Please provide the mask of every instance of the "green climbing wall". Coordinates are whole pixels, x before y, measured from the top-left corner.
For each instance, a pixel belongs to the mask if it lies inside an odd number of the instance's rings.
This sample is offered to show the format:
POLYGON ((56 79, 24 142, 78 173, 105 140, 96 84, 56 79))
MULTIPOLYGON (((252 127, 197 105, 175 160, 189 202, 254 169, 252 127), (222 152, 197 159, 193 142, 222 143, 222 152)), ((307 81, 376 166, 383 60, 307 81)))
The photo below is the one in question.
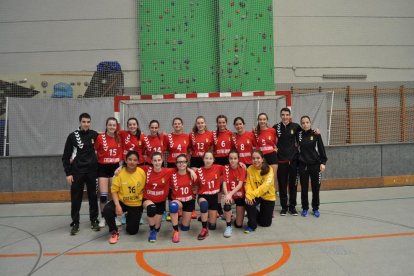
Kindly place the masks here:
POLYGON ((163 94, 200 92, 268 90, 274 90, 273 65, 273 37, 271 0, 262 1, 186 0, 138 0, 138 14, 140 77, 141 94, 163 94))

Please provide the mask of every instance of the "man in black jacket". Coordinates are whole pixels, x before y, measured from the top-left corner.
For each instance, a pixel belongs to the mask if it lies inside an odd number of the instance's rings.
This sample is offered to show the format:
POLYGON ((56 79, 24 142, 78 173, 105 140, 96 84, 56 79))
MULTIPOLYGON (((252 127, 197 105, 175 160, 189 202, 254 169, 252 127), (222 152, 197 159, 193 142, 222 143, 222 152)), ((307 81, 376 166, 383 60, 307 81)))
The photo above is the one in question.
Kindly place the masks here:
POLYGON ((280 212, 280 216, 286 216, 287 212, 297 217, 298 213, 296 210, 297 187, 296 178, 297 180, 298 151, 298 134, 301 129, 299 124, 291 122, 291 112, 289 108, 282 108, 280 112, 281 121, 273 126, 276 131, 278 139, 277 145, 278 151, 277 153, 278 157, 278 168, 277 175, 279 190, 280 201, 282 209, 280 212), (288 197, 287 192, 289 186, 289 206, 288 203, 288 197))
POLYGON ((83 113, 79 116, 80 128, 69 134, 66 141, 62 159, 63 165, 66 175, 66 181, 71 187, 71 213, 72 221, 70 235, 76 235, 79 231, 80 210, 83 196, 84 185, 86 184, 89 203, 89 213, 91 224, 91 228, 95 231, 99 231, 98 210, 97 194, 96 189, 97 167, 97 160, 94 147, 94 144, 98 135, 96 131, 90 129, 91 119, 90 115, 86 113, 83 113))

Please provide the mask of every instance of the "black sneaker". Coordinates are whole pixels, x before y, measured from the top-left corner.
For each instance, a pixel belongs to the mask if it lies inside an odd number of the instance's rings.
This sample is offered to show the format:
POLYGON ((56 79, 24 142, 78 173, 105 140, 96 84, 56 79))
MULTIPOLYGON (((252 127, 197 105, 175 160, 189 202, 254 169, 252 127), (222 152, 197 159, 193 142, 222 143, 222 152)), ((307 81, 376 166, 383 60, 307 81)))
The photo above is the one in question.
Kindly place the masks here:
POLYGON ((72 227, 70 232, 70 236, 71 234, 72 236, 77 234, 79 231, 79 224, 72 223, 71 225, 72 227))
POLYGON ((91 223, 91 229, 94 231, 100 231, 99 221, 96 219, 94 220, 92 220, 91 223))
POLYGON ((286 216, 287 212, 287 210, 286 209, 282 209, 280 212, 280 216, 286 216))
POLYGON ((290 209, 289 212, 292 216, 298 216, 298 213, 296 209, 294 208, 292 209, 290 209))

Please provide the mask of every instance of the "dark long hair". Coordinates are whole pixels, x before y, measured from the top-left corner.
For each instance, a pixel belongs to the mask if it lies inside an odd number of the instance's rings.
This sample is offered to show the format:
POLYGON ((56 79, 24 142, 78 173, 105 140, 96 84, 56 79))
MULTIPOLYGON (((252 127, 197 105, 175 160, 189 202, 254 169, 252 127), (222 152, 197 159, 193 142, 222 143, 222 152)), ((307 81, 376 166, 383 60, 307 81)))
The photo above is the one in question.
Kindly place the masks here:
MULTIPOLYGON (((257 135, 260 135, 260 126, 258 121, 256 128, 256 131, 257 135)), ((259 113, 259 115, 257 117, 257 122, 259 119, 259 117, 263 115, 266 116, 267 121, 268 119, 268 115, 265 113, 259 113)))
MULTIPOLYGON (((148 126, 150 129, 151 124, 153 123, 157 123, 159 128, 160 126, 160 124, 158 120, 151 120, 148 126)), ((159 132, 157 132, 157 135, 159 139, 160 137, 159 132)))
POLYGON ((270 168, 270 167, 267 163, 262 152, 263 151, 258 150, 254 149, 256 150, 253 150, 252 154, 254 153, 258 153, 261 157, 263 159, 263 163, 262 163, 260 175, 262 176, 267 174, 268 172, 269 174, 270 168))
POLYGON ((224 115, 219 115, 216 117, 217 129, 217 136, 219 132, 219 130, 218 123, 219 119, 225 119, 226 124, 228 121, 227 117, 224 115))
MULTIPOLYGON (((130 151, 128 151, 128 154, 127 152, 125 160, 129 159, 127 158, 130 157, 131 155, 135 155, 139 161, 139 156, 138 152, 137 152, 133 150, 130 151)), ((126 167, 127 166, 126 162, 123 162, 123 167, 126 167)))
POLYGON ((114 134, 115 136, 115 140, 119 147, 120 140, 118 132, 118 120, 114 117, 108 117, 105 124, 105 133, 107 132, 107 128, 106 127, 108 123, 108 122, 112 120, 116 122, 117 127, 114 134))
POLYGON ((208 131, 206 122, 205 117, 200 115, 201 116, 197 116, 196 120, 195 118, 195 123, 192 129, 192 130, 194 133, 195 135, 198 131, 197 126, 197 120, 199 119, 203 119, 206 125, 205 127, 205 131, 208 131))
POLYGON ((136 135, 135 135, 139 142, 141 134, 141 131, 139 125, 138 119, 134 117, 132 117, 128 119, 127 122, 127 127, 130 120, 135 120, 137 125, 137 130, 136 135))

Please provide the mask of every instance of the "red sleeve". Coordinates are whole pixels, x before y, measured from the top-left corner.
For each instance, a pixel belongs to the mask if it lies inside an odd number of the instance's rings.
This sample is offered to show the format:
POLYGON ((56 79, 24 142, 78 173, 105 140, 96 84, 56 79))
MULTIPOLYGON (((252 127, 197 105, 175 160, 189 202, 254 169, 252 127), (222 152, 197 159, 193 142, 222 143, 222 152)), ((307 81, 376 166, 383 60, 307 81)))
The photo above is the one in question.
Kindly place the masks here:
POLYGON ((102 137, 101 139, 101 135, 98 135, 94 145, 95 151, 98 151, 100 147, 102 137))

